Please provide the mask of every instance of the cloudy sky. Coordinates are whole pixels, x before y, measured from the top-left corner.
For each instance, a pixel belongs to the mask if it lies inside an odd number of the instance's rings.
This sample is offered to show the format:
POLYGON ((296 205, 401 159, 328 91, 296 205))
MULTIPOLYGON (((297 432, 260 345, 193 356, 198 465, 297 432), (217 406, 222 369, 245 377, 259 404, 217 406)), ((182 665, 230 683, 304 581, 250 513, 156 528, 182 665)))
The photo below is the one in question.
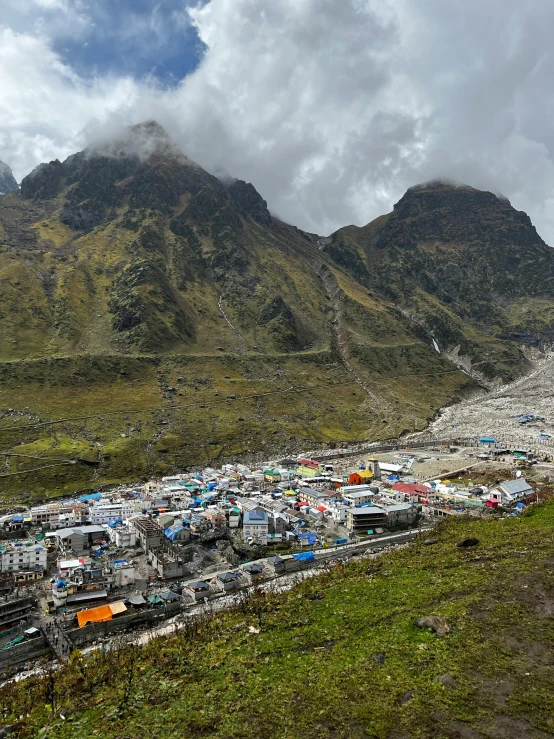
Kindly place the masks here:
POLYGON ((391 208, 408 186, 437 177, 446 177, 507 195, 516 207, 528 211, 543 238, 554 245, 554 51, 554 2, 546 0, 183 0, 0 0, 0 158, 12 166, 18 180, 40 162, 72 154, 103 129, 156 117, 189 156, 211 171, 230 174, 253 182, 278 217, 323 235, 347 223, 363 224, 391 208))

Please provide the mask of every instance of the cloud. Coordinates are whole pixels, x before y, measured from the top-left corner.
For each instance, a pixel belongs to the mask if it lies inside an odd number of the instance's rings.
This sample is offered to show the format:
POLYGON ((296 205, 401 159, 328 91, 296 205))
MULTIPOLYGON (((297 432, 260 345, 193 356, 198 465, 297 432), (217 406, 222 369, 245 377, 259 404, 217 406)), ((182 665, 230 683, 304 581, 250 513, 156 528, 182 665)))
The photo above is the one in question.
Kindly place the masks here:
POLYGON ((527 210, 543 236, 554 244, 554 100, 550 93, 554 64, 550 36, 554 23, 554 7, 549 0, 468 0, 457 4, 434 0, 210 0, 195 4, 182 2, 86 3, 73 0, 30 0, 27 14, 12 10, 3 15, 0 36, 0 158, 14 166, 19 178, 40 160, 68 154, 105 126, 118 126, 156 117, 190 157, 213 172, 223 172, 252 181, 279 217, 322 234, 348 223, 362 224, 390 209, 408 187, 425 180, 445 177, 505 194, 516 207, 527 210), (123 44, 131 66, 107 68, 90 61, 90 69, 75 61, 60 44, 69 24, 74 23, 82 39, 103 38, 123 44), (159 73, 165 61, 164 44, 168 55, 202 55, 196 68, 175 85, 175 66, 159 73), (157 61, 150 76, 130 63, 142 53, 157 61))

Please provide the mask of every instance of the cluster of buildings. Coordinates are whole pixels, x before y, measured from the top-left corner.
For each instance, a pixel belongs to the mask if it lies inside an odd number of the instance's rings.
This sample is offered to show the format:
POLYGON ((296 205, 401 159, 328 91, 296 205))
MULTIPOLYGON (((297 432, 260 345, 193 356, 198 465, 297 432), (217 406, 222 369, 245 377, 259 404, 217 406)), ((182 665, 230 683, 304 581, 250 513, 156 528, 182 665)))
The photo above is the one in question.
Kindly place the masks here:
MULTIPOLYGON (((143 486, 88 494, 75 499, 45 504, 0 517, 0 585, 20 585, 49 577, 51 584, 50 606, 56 609, 74 607, 112 597, 113 593, 124 588, 132 589, 138 580, 150 579, 176 580, 199 576, 208 556, 210 564, 221 561, 224 551, 246 550, 250 547, 309 549, 345 543, 415 526, 422 514, 432 517, 483 507, 516 505, 534 491, 523 478, 507 480, 491 488, 462 489, 442 480, 421 483, 411 478, 411 463, 390 464, 371 459, 346 475, 337 475, 332 467, 311 459, 287 460, 256 470, 238 464, 151 480, 143 486)), ((246 579, 255 581, 255 570, 227 574, 219 584, 224 592, 246 579)))

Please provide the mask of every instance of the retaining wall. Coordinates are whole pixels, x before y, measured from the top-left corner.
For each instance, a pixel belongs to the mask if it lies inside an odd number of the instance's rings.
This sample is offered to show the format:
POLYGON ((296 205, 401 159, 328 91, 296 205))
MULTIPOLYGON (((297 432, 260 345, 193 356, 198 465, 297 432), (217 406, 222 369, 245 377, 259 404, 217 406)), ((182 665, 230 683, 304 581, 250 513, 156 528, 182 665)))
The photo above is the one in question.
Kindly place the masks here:
POLYGON ((51 650, 45 637, 42 635, 23 642, 8 649, 0 651, 0 674, 8 674, 12 672, 14 667, 18 667, 27 662, 34 661, 47 654, 51 654, 51 650))

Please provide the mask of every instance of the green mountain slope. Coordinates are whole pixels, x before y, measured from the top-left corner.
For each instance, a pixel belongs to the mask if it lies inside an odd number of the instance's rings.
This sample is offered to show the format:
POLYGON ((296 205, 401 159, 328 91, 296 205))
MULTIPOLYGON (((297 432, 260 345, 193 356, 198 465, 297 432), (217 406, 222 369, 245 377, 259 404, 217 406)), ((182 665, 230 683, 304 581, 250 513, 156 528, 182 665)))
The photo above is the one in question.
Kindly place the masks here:
POLYGON ((41 165, 22 181, 20 190, 0 197, 0 450, 5 454, 5 471, 0 472, 0 490, 6 498, 16 493, 38 497, 171 471, 189 465, 248 452, 269 455, 285 448, 292 452, 314 444, 386 438, 424 426, 438 408, 485 379, 511 379, 526 368, 520 342, 540 343, 551 339, 552 257, 526 218, 492 195, 462 188, 434 188, 422 203, 411 190, 392 213, 361 229, 349 227, 324 240, 276 220, 252 185, 239 180, 221 182, 177 151, 159 124, 149 122, 128 129, 119 137, 59 161, 41 165), (487 206, 468 205, 458 218, 467 193, 487 206))
POLYGON ((554 698, 552 552, 553 504, 545 504, 520 517, 502 520, 452 519, 440 525, 435 546, 423 546, 423 537, 413 545, 375 559, 342 566, 308 580, 286 593, 254 596, 237 609, 193 622, 175 635, 156 639, 144 647, 128 646, 119 651, 99 652, 83 660, 75 653, 69 666, 50 678, 28 680, 0 689, 4 716, 21 739, 38 736, 61 739, 101 736, 106 739, 136 739, 143 736, 233 739, 345 739, 367 737, 378 739, 519 739, 524 736, 540 739, 553 735, 554 698), (416 626, 416 619, 431 615, 446 620, 449 632, 440 637, 416 626), (468 549, 456 546, 465 537, 476 537, 480 544, 468 549), (50 709, 52 690, 55 694, 54 712, 50 709))
POLYGON ((467 368, 489 380, 498 377, 510 380, 524 362, 520 349, 521 344, 544 346, 554 341, 554 251, 540 239, 527 214, 514 209, 506 199, 468 187, 435 182, 410 189, 395 206, 393 212, 361 228, 349 227, 340 230, 327 240, 325 251, 362 283, 393 302, 422 330, 422 334, 435 339, 439 346, 467 368))

